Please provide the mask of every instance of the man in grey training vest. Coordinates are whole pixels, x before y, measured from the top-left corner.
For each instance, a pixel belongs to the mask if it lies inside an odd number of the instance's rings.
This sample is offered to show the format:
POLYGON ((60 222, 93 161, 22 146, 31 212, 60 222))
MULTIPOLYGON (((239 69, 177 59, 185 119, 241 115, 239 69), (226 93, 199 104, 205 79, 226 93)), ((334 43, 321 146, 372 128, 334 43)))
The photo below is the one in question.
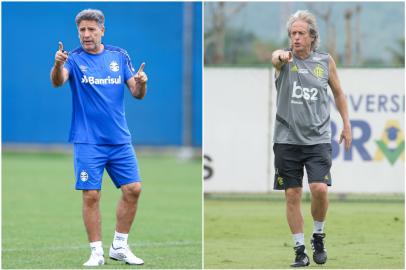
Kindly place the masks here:
POLYGON ((298 11, 290 17, 287 23, 287 27, 290 44, 290 48, 286 50, 276 50, 272 55, 272 63, 276 70, 277 109, 274 134, 275 176, 274 189, 285 190, 287 220, 294 240, 295 260, 290 266, 295 267, 307 266, 310 262, 305 249, 304 230, 304 223, 301 211, 302 181, 305 167, 306 168, 311 195, 311 212, 314 222, 314 228, 311 240, 314 263, 323 264, 327 262, 327 252, 324 246, 324 225, 328 206, 327 187, 331 185, 330 169, 331 165, 331 136, 329 98, 326 87, 330 86, 335 99, 335 103, 343 121, 343 129, 340 136, 340 144, 343 140, 347 151, 351 144, 352 137, 347 105, 345 97, 340 85, 334 60, 329 54, 316 51, 319 43, 319 34, 314 15, 306 11, 298 11))

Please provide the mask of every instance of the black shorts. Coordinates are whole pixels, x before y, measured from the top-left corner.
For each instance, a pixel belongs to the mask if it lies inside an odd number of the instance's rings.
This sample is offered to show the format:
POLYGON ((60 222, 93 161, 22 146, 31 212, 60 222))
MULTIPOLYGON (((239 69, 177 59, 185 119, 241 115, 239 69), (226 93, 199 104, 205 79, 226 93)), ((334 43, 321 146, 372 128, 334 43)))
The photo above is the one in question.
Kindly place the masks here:
POLYGON ((279 190, 283 190, 292 187, 303 187, 304 166, 306 169, 309 183, 321 182, 331 186, 331 179, 330 170, 332 163, 332 151, 331 144, 303 145, 279 144, 275 143, 273 147, 275 158, 275 166, 274 189, 279 190))

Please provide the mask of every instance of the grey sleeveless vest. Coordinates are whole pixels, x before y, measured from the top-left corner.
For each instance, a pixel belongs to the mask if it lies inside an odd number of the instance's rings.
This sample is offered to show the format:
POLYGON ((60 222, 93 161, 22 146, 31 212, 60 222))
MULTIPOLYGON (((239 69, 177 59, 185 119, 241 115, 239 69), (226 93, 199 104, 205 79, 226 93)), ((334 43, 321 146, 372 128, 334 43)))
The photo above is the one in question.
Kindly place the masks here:
POLYGON ((326 53, 316 52, 312 52, 307 59, 302 60, 293 56, 293 61, 282 66, 279 76, 275 81, 277 92, 277 109, 274 133, 274 143, 281 143, 303 145, 311 145, 323 143, 331 143, 330 110, 327 90, 329 75, 329 55, 326 53))

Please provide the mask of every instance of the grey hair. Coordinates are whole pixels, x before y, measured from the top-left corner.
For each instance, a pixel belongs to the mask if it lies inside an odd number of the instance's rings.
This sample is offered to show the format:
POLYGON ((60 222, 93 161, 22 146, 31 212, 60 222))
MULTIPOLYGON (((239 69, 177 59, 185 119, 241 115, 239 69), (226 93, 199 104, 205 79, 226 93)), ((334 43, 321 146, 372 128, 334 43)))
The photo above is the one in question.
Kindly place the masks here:
POLYGON ((96 21, 98 25, 100 28, 104 27, 104 22, 105 20, 103 12, 99 10, 93 9, 86 9, 79 12, 76 17, 75 20, 77 27, 79 27, 80 22, 84 20, 95 21, 96 21))
MULTIPOLYGON (((312 51, 316 50, 319 46, 320 43, 319 30, 317 25, 315 16, 310 12, 307 10, 299 10, 291 16, 288 21, 286 26, 287 28, 289 38, 291 35, 291 29, 294 22, 299 21, 303 21, 307 23, 308 25, 308 31, 310 36, 314 38, 314 39, 311 44, 311 49, 312 51)), ((290 47, 292 47, 291 40, 289 40, 290 44, 289 43, 290 47)))

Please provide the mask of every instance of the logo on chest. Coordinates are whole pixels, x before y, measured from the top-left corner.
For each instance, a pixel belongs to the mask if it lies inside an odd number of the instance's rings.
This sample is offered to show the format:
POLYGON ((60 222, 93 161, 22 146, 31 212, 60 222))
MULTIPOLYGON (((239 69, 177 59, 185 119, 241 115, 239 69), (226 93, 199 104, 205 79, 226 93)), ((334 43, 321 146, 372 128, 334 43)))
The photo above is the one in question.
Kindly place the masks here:
POLYGON ((319 63, 315 68, 314 67, 313 73, 318 79, 322 78, 324 75, 324 70, 319 63))
POLYGON ((80 70, 84 73, 86 73, 88 71, 88 67, 84 65, 79 65, 80 70))
POLYGON ((111 71, 116 72, 120 71, 119 70, 119 66, 117 62, 116 61, 112 61, 109 66, 111 71))
MULTIPOLYGON (((319 99, 318 96, 318 92, 319 92, 317 88, 307 88, 297 84, 297 81, 294 81, 292 92, 292 98, 299 99, 303 99, 307 101, 316 101, 319 99)), ((291 100, 291 103, 298 104, 303 104, 303 101, 291 100)))

